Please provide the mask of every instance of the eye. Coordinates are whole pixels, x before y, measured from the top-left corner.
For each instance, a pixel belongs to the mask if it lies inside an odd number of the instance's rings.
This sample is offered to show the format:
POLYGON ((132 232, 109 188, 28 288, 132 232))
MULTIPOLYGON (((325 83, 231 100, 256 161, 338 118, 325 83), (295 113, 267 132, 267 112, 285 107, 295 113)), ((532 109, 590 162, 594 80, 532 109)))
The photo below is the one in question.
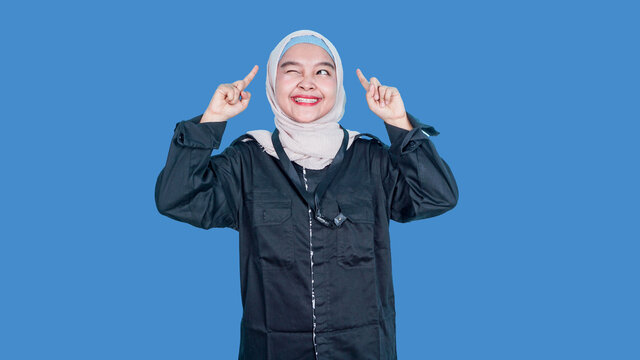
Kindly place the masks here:
POLYGON ((294 70, 289 70, 287 71, 286 72, 286 73, 293 72, 298 72, 294 70))
POLYGON ((326 72, 327 75, 331 75, 330 74, 327 70, 323 69, 319 70, 318 72, 322 71, 326 72))

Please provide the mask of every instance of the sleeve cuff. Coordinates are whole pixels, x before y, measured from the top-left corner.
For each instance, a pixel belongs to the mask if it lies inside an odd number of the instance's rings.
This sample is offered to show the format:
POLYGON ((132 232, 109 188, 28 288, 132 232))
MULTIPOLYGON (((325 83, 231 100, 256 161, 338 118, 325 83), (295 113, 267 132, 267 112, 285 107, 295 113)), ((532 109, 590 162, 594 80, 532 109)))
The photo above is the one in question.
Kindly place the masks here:
POLYGON ((413 128, 410 131, 385 123, 391 144, 391 150, 403 154, 413 151, 420 146, 420 140, 426 140, 431 136, 437 136, 439 132, 429 125, 423 124, 416 118, 414 116, 407 112, 408 118, 413 128))
POLYGON ((220 145, 223 133, 226 127, 227 121, 217 122, 212 122, 200 123, 203 113, 189 120, 182 121, 177 123, 174 130, 174 138, 178 144, 188 147, 206 149, 218 149, 220 145))
POLYGON ((385 122, 385 126, 388 134, 389 139, 392 145, 395 144, 401 143, 403 139, 409 132, 409 130, 406 130, 389 124, 385 122))

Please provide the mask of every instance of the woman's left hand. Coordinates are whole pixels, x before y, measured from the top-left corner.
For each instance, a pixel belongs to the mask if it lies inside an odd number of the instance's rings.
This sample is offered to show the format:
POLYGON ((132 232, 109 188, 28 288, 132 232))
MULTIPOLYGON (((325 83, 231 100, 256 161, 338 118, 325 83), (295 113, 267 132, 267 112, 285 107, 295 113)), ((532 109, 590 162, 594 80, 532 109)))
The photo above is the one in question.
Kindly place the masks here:
POLYGON ((388 124, 408 130, 413 129, 408 119, 404 105, 399 92, 397 88, 388 86, 383 86, 376 77, 372 77, 368 82, 359 68, 356 72, 359 79, 366 91, 366 98, 369 108, 373 112, 388 124))

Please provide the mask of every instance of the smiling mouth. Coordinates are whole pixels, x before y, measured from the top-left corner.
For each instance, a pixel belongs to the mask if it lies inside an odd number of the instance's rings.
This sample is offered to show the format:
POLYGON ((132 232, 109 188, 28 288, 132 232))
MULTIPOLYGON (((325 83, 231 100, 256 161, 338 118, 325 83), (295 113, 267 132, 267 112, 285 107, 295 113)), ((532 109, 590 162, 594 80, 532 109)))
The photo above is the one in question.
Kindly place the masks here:
POLYGON ((303 106, 313 106, 320 102, 321 100, 320 98, 310 97, 311 98, 303 97, 291 97, 292 101, 297 104, 303 106))

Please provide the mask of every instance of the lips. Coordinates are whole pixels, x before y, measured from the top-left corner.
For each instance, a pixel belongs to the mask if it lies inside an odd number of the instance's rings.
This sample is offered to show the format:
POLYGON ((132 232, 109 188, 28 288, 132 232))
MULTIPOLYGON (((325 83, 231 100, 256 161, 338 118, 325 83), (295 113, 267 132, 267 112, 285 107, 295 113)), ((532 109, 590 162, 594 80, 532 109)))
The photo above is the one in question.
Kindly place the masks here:
POLYGON ((314 106, 319 103, 322 99, 318 97, 305 95, 296 95, 291 97, 291 99, 296 105, 305 106, 314 106), (299 102, 295 100, 297 98, 303 99, 318 100, 314 102, 299 102))

